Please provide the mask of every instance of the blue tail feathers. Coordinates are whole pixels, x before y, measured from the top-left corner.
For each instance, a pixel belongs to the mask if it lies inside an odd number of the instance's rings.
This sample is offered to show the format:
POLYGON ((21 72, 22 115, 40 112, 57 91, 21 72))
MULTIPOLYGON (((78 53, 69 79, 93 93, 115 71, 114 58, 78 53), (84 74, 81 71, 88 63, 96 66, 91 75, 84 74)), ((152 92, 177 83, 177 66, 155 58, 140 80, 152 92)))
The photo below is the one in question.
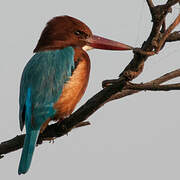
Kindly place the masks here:
POLYGON ((32 159, 33 154, 36 144, 37 140, 40 130, 40 128, 36 128, 36 129, 33 128, 31 123, 32 117, 32 111, 31 94, 31 88, 28 88, 26 99, 26 105, 25 120, 26 130, 26 134, 24 142, 23 150, 21 155, 21 159, 19 165, 18 174, 25 174, 28 170, 30 166, 32 159))
POLYGON ((38 130, 31 130, 31 131, 27 133, 25 139, 22 153, 20 162, 18 172, 19 176, 21 174, 25 174, 28 170, 30 166, 32 159, 33 154, 36 144, 38 136, 40 131, 38 130))

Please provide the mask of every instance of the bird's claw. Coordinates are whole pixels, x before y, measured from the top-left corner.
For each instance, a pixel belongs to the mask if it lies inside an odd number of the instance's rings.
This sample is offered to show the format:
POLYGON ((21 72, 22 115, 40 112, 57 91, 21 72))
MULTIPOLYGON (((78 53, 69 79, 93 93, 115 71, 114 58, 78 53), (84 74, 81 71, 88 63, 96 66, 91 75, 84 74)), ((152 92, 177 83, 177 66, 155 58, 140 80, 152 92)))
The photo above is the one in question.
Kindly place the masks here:
POLYGON ((53 139, 52 137, 49 141, 49 143, 50 143, 54 144, 55 140, 55 136, 53 139))

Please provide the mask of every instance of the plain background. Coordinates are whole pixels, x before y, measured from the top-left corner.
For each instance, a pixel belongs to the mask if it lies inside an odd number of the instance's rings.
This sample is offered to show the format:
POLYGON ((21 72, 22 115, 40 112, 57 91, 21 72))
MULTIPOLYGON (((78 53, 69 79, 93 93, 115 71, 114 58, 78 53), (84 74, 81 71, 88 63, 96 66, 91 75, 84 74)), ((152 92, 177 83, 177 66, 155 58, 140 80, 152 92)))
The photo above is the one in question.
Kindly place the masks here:
MULTIPOLYGON (((95 113, 88 119, 92 125, 72 131, 69 136, 65 136, 56 140, 54 144, 46 143, 36 148, 30 170, 26 175, 17 176, 17 171, 21 150, 9 154, 0 160, 0 179, 34 179, 38 178, 45 179, 55 178, 66 180, 74 179, 83 180, 103 179, 144 180, 167 180, 171 179, 176 180, 180 180, 180 144, 179 91, 173 91, 169 92, 142 92, 107 104, 95 113)), ((0 93, 1 122, 0 131, 0 142, 7 140, 21 133, 19 128, 18 115, 18 106, 19 86, 21 74, 25 65, 32 56, 32 52, 39 38, 41 32, 45 25, 52 17, 60 15, 69 15, 78 18, 87 24, 92 30, 96 34, 110 38, 134 46, 139 47, 148 36, 151 28, 151 17, 145 0, 134 1, 130 0, 124 1, 111 0, 109 1, 93 0, 89 1, 81 0, 72 1, 68 0, 53 0, 49 1, 39 0, 26 1, 22 0, 14 1, 7 0, 0 3, 0 47, 1 51, 0 60, 0 80, 1 84, 0 93)), ((95 50, 88 52, 92 65, 90 81, 86 93, 78 107, 101 89, 101 82, 106 79, 116 78, 119 74, 131 60, 133 55, 132 52, 118 52, 95 50)), ((146 62, 144 72, 133 82, 146 82, 180 67, 180 58, 179 43, 171 43, 166 46, 160 54, 152 57, 146 62)), ((169 15, 168 22, 170 22, 177 16, 180 11, 179 6, 176 6, 173 14, 169 15)), ((177 79, 170 82, 179 82, 180 78, 177 79)), ((156 0, 155 2, 165 2, 156 0)), ((176 29, 180 29, 180 25, 176 29)))

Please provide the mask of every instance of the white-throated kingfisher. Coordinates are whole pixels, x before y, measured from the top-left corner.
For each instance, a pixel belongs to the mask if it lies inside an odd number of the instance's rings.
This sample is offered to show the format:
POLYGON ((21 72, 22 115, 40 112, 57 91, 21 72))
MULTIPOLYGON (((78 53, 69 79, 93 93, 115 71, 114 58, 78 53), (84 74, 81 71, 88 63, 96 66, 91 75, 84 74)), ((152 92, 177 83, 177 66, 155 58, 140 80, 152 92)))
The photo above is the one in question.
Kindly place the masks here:
POLYGON ((89 27, 82 22, 70 16, 60 16, 54 18, 48 22, 42 33, 34 52, 34 56, 30 60, 25 67, 21 78, 19 102, 20 106, 19 114, 20 128, 22 130, 25 123, 26 130, 26 134, 18 171, 19 174, 23 174, 27 172, 30 166, 33 154, 39 133, 43 131, 51 120, 57 120, 61 121, 72 113, 76 105, 83 95, 87 86, 89 77, 90 67, 90 60, 86 50, 93 48, 109 50, 133 50, 130 46, 114 41, 93 35, 89 27))

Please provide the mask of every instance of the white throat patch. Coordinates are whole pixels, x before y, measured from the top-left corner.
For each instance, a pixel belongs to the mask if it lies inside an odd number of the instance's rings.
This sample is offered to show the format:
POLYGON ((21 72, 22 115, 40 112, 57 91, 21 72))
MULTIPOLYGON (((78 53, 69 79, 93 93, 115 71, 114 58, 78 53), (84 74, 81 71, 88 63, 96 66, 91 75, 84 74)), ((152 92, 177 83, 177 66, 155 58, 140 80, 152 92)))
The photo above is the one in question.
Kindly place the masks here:
POLYGON ((87 51, 93 49, 93 47, 86 45, 81 48, 85 51, 87 51))

